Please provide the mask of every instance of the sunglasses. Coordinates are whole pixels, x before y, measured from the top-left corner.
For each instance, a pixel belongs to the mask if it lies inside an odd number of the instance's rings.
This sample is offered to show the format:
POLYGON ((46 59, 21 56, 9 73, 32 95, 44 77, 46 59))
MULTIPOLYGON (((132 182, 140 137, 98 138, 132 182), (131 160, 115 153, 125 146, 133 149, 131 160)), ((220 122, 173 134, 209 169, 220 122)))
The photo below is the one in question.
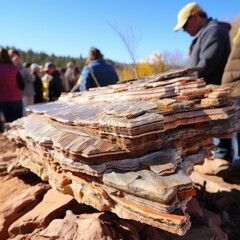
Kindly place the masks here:
POLYGON ((187 20, 183 27, 183 29, 186 29, 188 27, 189 23, 189 21, 192 17, 192 14, 187 20))

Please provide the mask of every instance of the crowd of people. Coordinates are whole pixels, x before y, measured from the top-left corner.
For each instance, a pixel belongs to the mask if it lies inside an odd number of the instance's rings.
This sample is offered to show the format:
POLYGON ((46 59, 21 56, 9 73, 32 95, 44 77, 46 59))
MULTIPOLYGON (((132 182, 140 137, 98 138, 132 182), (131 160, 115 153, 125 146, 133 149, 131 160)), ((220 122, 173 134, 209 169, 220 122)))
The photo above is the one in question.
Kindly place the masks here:
POLYGON ((59 69, 53 62, 46 62, 43 67, 37 63, 21 63, 21 57, 19 51, 12 49, 7 50, 3 48, 0 48, 0 107, 1 119, 5 118, 1 121, 11 122, 23 116, 26 116, 26 107, 30 105, 57 100, 63 92, 83 91, 93 87, 108 86, 106 85, 115 84, 118 80, 118 76, 113 66, 105 61, 102 53, 96 48, 91 48, 87 59, 86 64, 81 73, 77 67, 73 62, 68 62, 66 65, 66 69, 64 68, 59 69))
MULTIPOLYGON (((31 104, 57 100, 62 92, 83 91, 96 87, 106 86, 111 84, 115 84, 118 80, 117 74, 113 66, 105 61, 103 55, 99 49, 95 48, 90 48, 86 64, 80 74, 74 63, 70 62, 66 64, 66 69, 63 68, 59 70, 53 62, 46 62, 42 68, 36 63, 21 64, 19 52, 13 49, 7 50, 0 48, 0 111, 4 116, 8 123, 22 116, 26 115, 25 108, 31 104)), ((236 100, 236 104, 240 107, 240 29, 235 38, 232 50, 229 34, 231 28, 230 24, 212 19, 197 3, 193 2, 184 6, 178 13, 178 22, 173 31, 178 31, 182 29, 190 35, 194 37, 189 49, 189 67, 201 67, 202 71, 198 72, 198 77, 204 78, 207 84, 229 86, 233 88, 232 97, 236 100)), ((215 154, 215 158, 225 159, 233 163, 240 163, 240 132, 238 131, 233 139, 215 139, 215 143, 218 148, 215 154)))

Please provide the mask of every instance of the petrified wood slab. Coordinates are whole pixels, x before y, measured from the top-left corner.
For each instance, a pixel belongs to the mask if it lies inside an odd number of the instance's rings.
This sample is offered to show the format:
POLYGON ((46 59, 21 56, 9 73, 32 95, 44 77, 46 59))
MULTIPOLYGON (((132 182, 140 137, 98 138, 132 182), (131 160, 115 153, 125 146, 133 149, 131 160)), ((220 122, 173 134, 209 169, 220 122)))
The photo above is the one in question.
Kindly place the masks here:
POLYGON ((229 106, 225 107, 212 109, 205 109, 193 111, 183 112, 179 112, 171 114, 169 113, 170 114, 164 116, 164 129, 165 131, 171 129, 171 128, 175 128, 182 125, 198 124, 199 123, 215 121, 217 120, 230 119, 231 117, 236 115, 236 108, 233 106, 229 106))
MULTIPOLYGON (((102 139, 96 135, 88 134, 87 132, 78 130, 74 132, 74 129, 65 129, 60 126, 54 128, 47 119, 48 118, 32 114, 25 118, 23 123, 25 127, 24 131, 25 134, 22 140, 31 144, 31 140, 32 141, 46 147, 59 149, 64 152, 68 152, 68 155, 74 156, 81 159, 81 161, 88 163, 97 163, 103 161, 107 161, 112 159, 112 154, 120 156, 115 159, 123 158, 134 154, 141 155, 151 150, 156 150, 156 144, 154 144, 159 138, 162 134, 162 130, 158 133, 152 132, 148 133, 148 132, 144 135, 136 136, 136 138, 124 138, 120 136, 117 136, 119 145, 113 144, 111 143, 116 141, 116 139, 112 139, 112 141, 102 139), (126 150, 126 148, 132 151, 126 150)), ((162 123, 158 124, 162 126, 162 123)))
POLYGON ((194 75, 196 76, 196 72, 200 71, 203 69, 199 67, 194 67, 196 68, 189 68, 174 70, 170 70, 164 73, 160 74, 159 73, 158 81, 161 80, 169 79, 183 76, 194 75))
MULTIPOLYGON (((154 75, 149 77, 138 80, 139 81, 145 81, 146 78, 148 82, 162 81, 166 81, 168 79, 176 78, 184 76, 194 76, 196 79, 196 75, 195 72, 199 71, 203 68, 199 68, 199 67, 197 68, 189 68, 173 70, 170 70, 166 72, 159 74, 154 75)), ((122 82, 131 82, 131 83, 136 80, 133 79, 131 80, 127 80, 122 82)))
POLYGON ((201 99, 200 106, 205 108, 209 107, 210 108, 223 106, 232 105, 232 99, 225 97, 217 98, 213 98, 207 97, 209 98, 205 98, 201 99))
POLYGON ((104 111, 106 114, 114 116, 119 117, 131 118, 139 116, 144 114, 145 112, 144 110, 138 107, 136 107, 133 105, 128 104, 124 103, 112 103, 112 104, 103 109, 103 113, 104 111))
POLYGON ((225 97, 230 95, 230 94, 233 90, 233 89, 229 87, 224 87, 222 86, 219 88, 220 87, 212 88, 212 92, 211 92, 206 96, 209 98, 220 98, 225 97))
POLYGON ((170 112, 181 111, 186 110, 186 111, 190 109, 198 109, 195 107, 195 103, 192 101, 177 101, 176 99, 168 98, 164 98, 166 99, 159 100, 157 103, 158 112, 159 111, 164 113, 166 112, 170 112))
POLYGON ((133 171, 141 168, 151 170, 159 175, 163 175, 170 174, 174 172, 177 166, 181 162, 181 158, 177 152, 170 149, 163 149, 163 150, 151 153, 138 158, 127 159, 117 160, 108 161, 101 164, 85 164, 79 161, 69 158, 65 156, 60 152, 54 152, 54 159, 58 161, 64 170, 65 169, 69 170, 72 172, 81 172, 89 175, 98 176, 102 176, 106 170, 111 169, 115 169, 127 171, 133 171))
MULTIPOLYGON (((240 128, 240 123, 236 116, 237 108, 229 98, 230 89, 226 88, 217 89, 207 86, 203 79, 197 79, 195 72, 199 69, 193 68, 176 71, 100 88, 95 88, 88 91, 60 96, 59 100, 51 103, 29 106, 28 110, 31 114, 11 124, 8 132, 9 138, 17 143, 19 148, 18 155, 21 165, 29 168, 54 188, 66 194, 70 194, 80 203, 88 204, 101 211, 111 211, 123 218, 136 220, 180 235, 184 235, 190 226, 189 218, 185 211, 187 202, 195 194, 190 177, 194 165, 202 163, 204 158, 209 156, 213 146, 212 137, 229 137, 235 131, 240 128)), ((21 225, 12 227, 13 233, 21 225)))
POLYGON ((179 191, 183 189, 192 189, 192 184, 191 179, 187 176, 180 170, 173 174, 164 176, 160 176, 152 171, 145 170, 141 170, 129 172, 117 171, 116 169, 115 171, 109 170, 104 173, 103 178, 103 183, 108 186, 115 188, 124 192, 130 193, 139 197, 165 203, 169 202, 177 193, 179 191))
MULTIPOLYGON (((192 74, 192 69, 187 69, 184 74, 183 71, 180 75, 177 71, 167 76, 161 76, 159 75, 127 83, 116 85, 112 85, 108 87, 90 89, 90 91, 83 92, 77 95, 69 95, 73 98, 79 98, 78 102, 85 103, 93 102, 97 103, 102 102, 115 102, 150 101, 157 100, 161 98, 169 97, 173 97, 178 95, 185 89, 203 88, 207 84, 201 79, 196 80, 192 74), (185 80, 181 79, 177 78, 185 75, 185 80), (169 79, 174 78, 174 80, 163 80, 164 79, 169 79), (169 77, 174 75, 175 77, 169 77), (189 73, 186 72, 189 71, 189 73)), ((61 99, 66 102, 68 97, 64 95, 61 99)))
MULTIPOLYGON (((174 186, 174 182, 172 182, 172 198, 167 202, 161 202, 151 199, 151 195, 147 196, 150 199, 137 197, 131 193, 122 192, 122 194, 118 195, 112 193, 117 191, 114 188, 104 185, 100 178, 95 178, 85 174, 75 173, 74 174, 69 171, 63 169, 57 164, 46 161, 44 161, 45 167, 37 174, 40 176, 48 175, 48 180, 51 186, 66 194, 72 195, 78 202, 87 204, 93 206, 93 207, 102 211, 111 211, 118 214, 123 218, 129 218, 158 227, 163 229, 167 229, 167 222, 171 223, 168 227, 168 231, 180 234, 184 234, 187 227, 190 223, 189 222, 188 216, 183 213, 182 209, 184 209, 186 201, 181 202, 176 196, 176 194, 180 194, 182 199, 188 200, 193 195, 191 182, 189 186, 184 180, 185 177, 179 176, 178 183, 178 187, 174 186), (134 216, 130 216, 126 211, 119 211, 123 202, 124 204, 128 203, 128 207, 126 209, 134 210, 134 215, 138 216, 138 220, 134 216), (182 191, 189 192, 183 195, 182 191), (150 205, 154 202, 154 206, 150 205), (163 227, 160 226, 164 223, 163 227), (182 182, 185 185, 181 185, 182 182), (177 224, 181 224, 178 227, 177 224)), ((34 165, 38 164, 38 161, 41 161, 40 156, 35 158, 35 160, 31 160, 34 155, 33 153, 26 150, 22 151, 25 155, 28 151, 30 160, 26 159, 22 162, 23 166, 25 164, 32 169, 37 169, 34 165)), ((158 192, 163 192, 159 189, 160 185, 157 189, 158 192)), ((142 180, 139 178, 138 183, 142 180)), ((142 170, 146 172, 150 170, 142 170)), ((170 177, 170 175, 165 177, 170 177)), ((172 179, 177 179, 173 177, 172 179)))
POLYGON ((152 131, 163 130, 163 116, 159 114, 151 113, 145 113, 135 118, 129 119, 120 118, 109 115, 103 114, 100 119, 99 122, 101 132, 112 134, 112 133, 129 136, 133 136, 138 135, 144 133, 148 134, 152 132, 152 131))
MULTIPOLYGON (((45 112, 44 115, 48 118, 53 119, 59 122, 71 125, 75 125, 93 127, 101 127, 101 132, 106 128, 116 129, 116 131, 122 134, 129 135, 135 135, 140 134, 144 132, 148 132, 149 130, 162 129, 163 127, 161 122, 164 118, 159 114, 147 113, 142 109, 129 103, 130 104, 123 104, 119 103, 111 104, 106 107, 103 107, 107 104, 98 106, 89 104, 87 105, 80 105, 78 104, 74 105, 70 104, 64 104, 66 105, 59 104, 59 108, 44 111, 42 105, 41 110, 37 113, 45 112), (133 109, 135 109, 134 111, 139 112, 133 115, 133 109), (118 111, 114 107, 118 106, 118 111), (120 111, 121 108, 121 113, 115 113, 120 111), (132 115, 131 119, 127 118, 132 115)), ((32 111, 37 112, 38 110, 38 105, 34 105, 37 107, 32 106, 31 109, 32 111)))
POLYGON ((194 75, 186 75, 186 76, 174 78, 167 79, 163 81, 158 81, 155 79, 149 79, 144 85, 145 87, 150 88, 154 88, 156 87, 169 85, 173 86, 182 85, 188 82, 195 81, 196 81, 196 76, 194 75))
POLYGON ((115 207, 115 208, 114 212, 119 216, 123 218, 136 220, 147 224, 164 230, 172 233, 180 235, 184 235, 191 226, 190 219, 188 215, 169 213, 158 212, 146 207, 142 207, 141 205, 131 203, 131 202, 125 199, 119 198, 118 198, 114 196, 113 199, 118 203, 115 207))

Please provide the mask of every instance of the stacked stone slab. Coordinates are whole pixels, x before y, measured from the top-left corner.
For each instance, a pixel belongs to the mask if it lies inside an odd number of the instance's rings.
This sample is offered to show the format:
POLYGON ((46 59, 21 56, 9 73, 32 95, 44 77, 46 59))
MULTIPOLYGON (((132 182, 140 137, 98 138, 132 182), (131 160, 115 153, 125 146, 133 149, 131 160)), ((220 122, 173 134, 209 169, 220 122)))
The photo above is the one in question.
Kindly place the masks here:
POLYGON ((195 193, 190 176, 194 165, 203 163, 205 157, 209 157, 213 148, 212 137, 230 137, 240 126, 236 116, 237 109, 229 95, 231 88, 213 88, 206 85, 203 79, 197 79, 195 73, 199 69, 184 69, 179 71, 174 71, 137 80, 131 81, 78 93, 62 95, 58 101, 28 107, 29 115, 12 123, 7 133, 9 138, 18 144, 18 157, 21 165, 28 168, 50 184, 54 188, 66 194, 70 194, 80 203, 88 204, 101 211, 110 211, 122 218, 135 220, 183 236, 191 226, 189 216, 185 211, 187 203, 195 193))

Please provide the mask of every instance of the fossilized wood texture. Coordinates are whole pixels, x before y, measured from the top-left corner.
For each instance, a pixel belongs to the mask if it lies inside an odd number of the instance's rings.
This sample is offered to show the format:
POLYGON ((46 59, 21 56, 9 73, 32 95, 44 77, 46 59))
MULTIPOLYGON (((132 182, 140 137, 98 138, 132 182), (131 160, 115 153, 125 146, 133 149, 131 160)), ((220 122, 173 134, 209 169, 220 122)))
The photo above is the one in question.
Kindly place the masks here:
MULTIPOLYGON (((170 72, 133 81, 129 81, 107 87, 91 89, 85 92, 62 95, 58 101, 44 104, 28 106, 29 115, 12 123, 7 133, 8 138, 15 142, 18 147, 18 158, 22 166, 28 168, 50 184, 54 189, 70 195, 80 203, 84 203, 102 211, 112 211, 122 218, 136 220, 170 232, 182 235, 186 233, 190 226, 189 216, 185 212, 186 204, 195 193, 189 175, 193 172, 194 165, 203 163, 205 158, 210 156, 213 148, 212 137, 229 137, 235 131, 240 128, 240 124, 236 115, 238 110, 229 96, 231 89, 227 88, 213 88, 206 86, 203 79, 197 79, 194 72, 199 70, 194 68, 170 72)), ((12 227, 11 232, 16 231, 17 225, 12 227)))

